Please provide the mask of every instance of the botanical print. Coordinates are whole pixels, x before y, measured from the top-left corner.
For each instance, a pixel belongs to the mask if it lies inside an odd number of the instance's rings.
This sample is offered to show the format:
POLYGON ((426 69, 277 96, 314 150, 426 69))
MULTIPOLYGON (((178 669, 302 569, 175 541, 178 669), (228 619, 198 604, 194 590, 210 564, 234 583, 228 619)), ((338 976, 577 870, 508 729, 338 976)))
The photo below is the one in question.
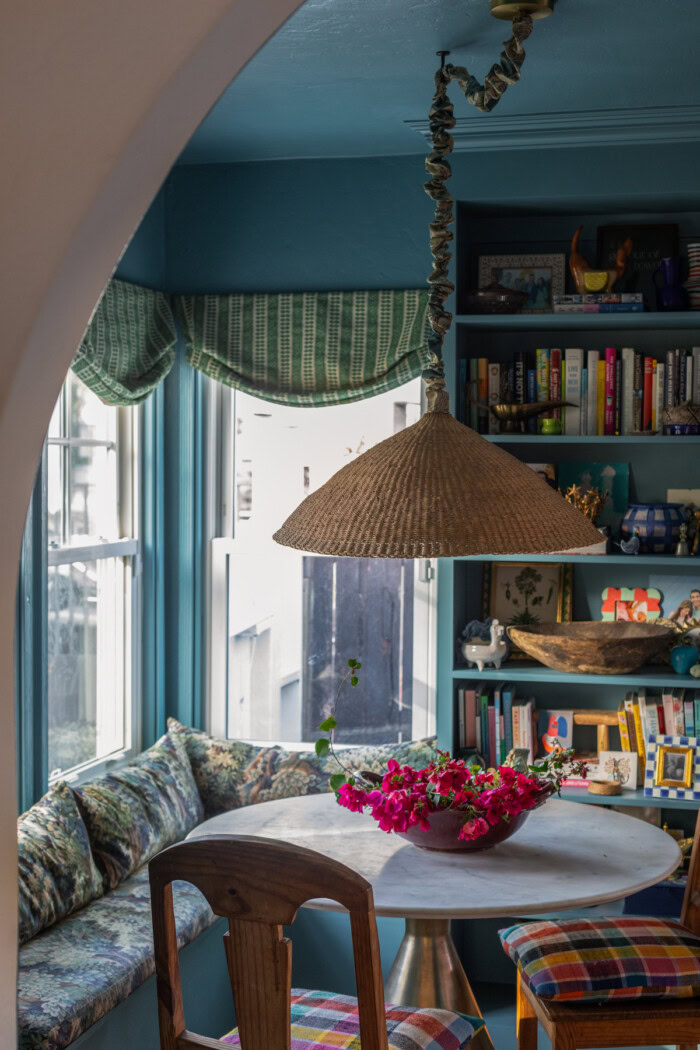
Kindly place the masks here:
POLYGON ((629 752, 621 752, 601 751, 599 757, 598 774, 600 779, 619 783, 623 789, 635 790, 637 785, 638 754, 629 752))
POLYGON ((494 563, 487 584, 488 590, 488 613, 502 624, 518 626, 566 620, 571 618, 570 577, 570 567, 551 563, 494 563))

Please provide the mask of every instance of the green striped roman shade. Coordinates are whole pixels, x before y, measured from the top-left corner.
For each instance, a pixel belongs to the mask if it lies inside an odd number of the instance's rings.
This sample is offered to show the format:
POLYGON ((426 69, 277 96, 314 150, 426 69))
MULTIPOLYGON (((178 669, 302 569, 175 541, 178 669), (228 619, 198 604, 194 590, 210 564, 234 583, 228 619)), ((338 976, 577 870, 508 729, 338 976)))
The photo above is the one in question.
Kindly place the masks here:
POLYGON ((419 375, 427 360, 427 311, 429 290, 423 290, 179 296, 175 302, 182 325, 190 364, 212 378, 269 401, 298 406, 317 406, 361 400, 398 386, 419 375))
POLYGON ((175 356, 176 329, 168 297, 162 293, 116 279, 111 279, 94 313, 72 365, 73 371, 103 402, 113 405, 133 405, 145 399, 171 370, 175 356))

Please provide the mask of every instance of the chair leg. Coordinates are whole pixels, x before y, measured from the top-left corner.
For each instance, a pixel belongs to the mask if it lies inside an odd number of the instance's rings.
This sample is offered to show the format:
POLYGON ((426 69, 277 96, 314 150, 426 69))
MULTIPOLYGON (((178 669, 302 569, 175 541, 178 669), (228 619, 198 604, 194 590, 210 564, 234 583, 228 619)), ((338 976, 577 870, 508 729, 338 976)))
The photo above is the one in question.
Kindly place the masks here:
POLYGON ((523 991, 521 977, 518 973, 517 983, 516 1006, 517 1046, 518 1050, 537 1050, 538 1040, 538 1021, 533 1009, 523 991))

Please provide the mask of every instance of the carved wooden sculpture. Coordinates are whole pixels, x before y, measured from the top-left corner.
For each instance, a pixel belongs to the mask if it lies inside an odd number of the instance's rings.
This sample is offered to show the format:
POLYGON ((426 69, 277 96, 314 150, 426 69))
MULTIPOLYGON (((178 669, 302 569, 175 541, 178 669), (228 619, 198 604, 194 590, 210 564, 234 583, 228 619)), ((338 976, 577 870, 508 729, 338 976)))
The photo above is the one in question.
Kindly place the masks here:
POLYGON ((599 271, 589 265, 588 260, 579 252, 579 239, 584 225, 580 225, 575 232, 572 239, 569 267, 577 289, 578 293, 583 294, 590 291, 610 292, 620 278, 624 275, 633 245, 631 238, 627 238, 622 246, 618 249, 615 267, 606 271, 599 271), (600 273, 607 273, 607 281, 604 287, 586 288, 585 274, 593 272, 600 273))

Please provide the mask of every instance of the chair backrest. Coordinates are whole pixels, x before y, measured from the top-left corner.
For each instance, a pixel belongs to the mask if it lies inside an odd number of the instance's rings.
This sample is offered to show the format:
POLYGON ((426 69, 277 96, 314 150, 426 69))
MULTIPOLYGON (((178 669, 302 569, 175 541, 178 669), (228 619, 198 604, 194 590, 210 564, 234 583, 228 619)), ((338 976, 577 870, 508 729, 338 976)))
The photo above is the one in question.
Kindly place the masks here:
POLYGON ((201 838, 177 844, 158 855, 149 863, 161 1050, 183 1050, 190 1047, 231 1049, 228 1044, 187 1031, 184 1016, 172 896, 172 881, 180 880, 192 883, 202 892, 215 914, 229 919, 229 935, 226 950, 242 1050, 290 1050, 291 943, 283 935, 282 926, 292 923, 301 904, 313 898, 330 898, 342 904, 350 914, 358 999, 362 1050, 387 1050, 386 1022, 379 947, 371 884, 351 869, 316 852, 269 839, 230 835, 201 838))
POLYGON ((693 845, 688 874, 688 880, 684 896, 681 917, 681 922, 696 934, 700 936, 700 807, 696 822, 693 845))

